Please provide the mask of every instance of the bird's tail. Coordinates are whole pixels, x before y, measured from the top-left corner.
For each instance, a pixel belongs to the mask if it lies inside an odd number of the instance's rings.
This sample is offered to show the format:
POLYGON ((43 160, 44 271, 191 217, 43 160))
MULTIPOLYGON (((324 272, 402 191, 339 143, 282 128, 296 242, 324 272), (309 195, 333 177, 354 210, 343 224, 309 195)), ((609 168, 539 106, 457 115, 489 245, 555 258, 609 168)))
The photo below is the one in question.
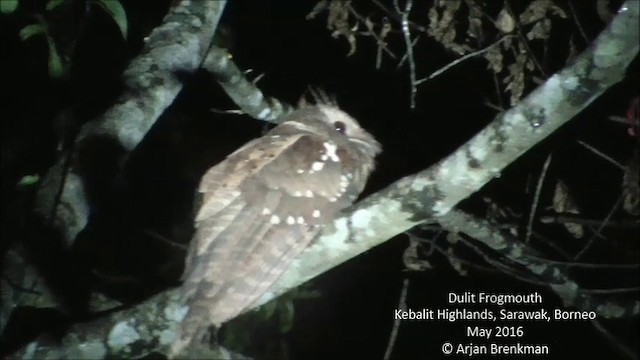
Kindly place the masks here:
POLYGON ((178 327, 176 337, 171 347, 168 355, 170 359, 172 359, 179 355, 188 347, 193 344, 196 344, 210 339, 211 330, 210 329, 212 325, 209 318, 207 308, 196 304, 193 304, 188 311, 186 316, 178 327))

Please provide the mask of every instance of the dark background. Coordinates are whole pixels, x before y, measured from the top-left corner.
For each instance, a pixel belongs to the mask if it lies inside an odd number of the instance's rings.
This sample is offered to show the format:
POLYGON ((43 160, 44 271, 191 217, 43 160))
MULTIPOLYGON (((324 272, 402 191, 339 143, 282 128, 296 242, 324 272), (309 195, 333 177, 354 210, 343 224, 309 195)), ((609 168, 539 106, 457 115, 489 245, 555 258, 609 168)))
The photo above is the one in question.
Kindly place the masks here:
MULTIPOLYGON (((120 75, 127 63, 142 48, 142 38, 163 19, 170 1, 142 2, 124 1, 130 28, 129 38, 124 42, 110 17, 95 10, 78 40, 68 79, 52 80, 47 73, 47 49, 43 40, 20 41, 18 31, 32 21, 31 14, 44 11, 41 1, 23 1, 17 14, 1 15, 3 105, 0 111, 2 135, 3 254, 13 242, 28 240, 32 255, 59 291, 70 310, 64 315, 39 315, 27 326, 14 319, 3 336, 4 346, 13 347, 35 333, 88 316, 79 309, 88 290, 97 290, 132 304, 177 283, 185 253, 156 239, 150 232, 179 243, 187 243, 191 234, 191 212, 194 188, 205 170, 248 140, 260 135, 268 125, 244 116, 222 114, 211 111, 235 108, 212 78, 202 71, 186 79, 183 91, 136 150, 126 168, 126 182, 115 185, 112 197, 96 202, 89 225, 69 253, 31 226, 30 214, 35 189, 15 186, 24 174, 44 174, 60 153, 56 151, 60 132, 54 119, 60 111, 71 108, 79 125, 102 113, 122 90, 120 75)), ((358 39, 356 54, 346 57, 350 47, 344 39, 333 39, 326 27, 326 13, 310 21, 304 18, 316 1, 229 1, 221 23, 229 33, 224 42, 239 67, 252 70, 249 79, 264 73, 257 86, 266 94, 295 104, 309 85, 322 87, 383 144, 383 154, 363 196, 381 189, 397 179, 428 167, 461 145, 496 116, 484 101, 496 102, 493 81, 484 59, 471 59, 419 87, 416 111, 410 111, 407 67, 396 68, 397 61, 385 57, 381 70, 375 69, 375 41, 370 38, 358 39)), ((430 257, 434 268, 423 272, 405 272, 401 256, 408 243, 406 236, 399 236, 313 280, 310 287, 320 291, 321 298, 295 301, 294 327, 287 334, 280 333, 277 318, 250 326, 250 346, 240 351, 261 358, 323 359, 328 358, 381 358, 386 348, 403 279, 411 279, 406 305, 413 309, 447 307, 447 292, 455 292, 543 293, 545 309, 563 306, 554 293, 503 275, 472 270, 465 278, 452 269, 443 255, 430 257)), ((605 120, 608 115, 624 115, 630 101, 637 93, 638 71, 630 71, 626 79, 598 99, 571 122, 506 169, 501 176, 460 206, 476 214, 483 214, 482 196, 491 197, 497 204, 527 210, 532 197, 523 190, 536 179, 548 152, 555 151, 548 177, 564 179, 576 193, 586 218, 603 219, 619 193, 620 172, 574 143, 577 138, 605 150, 611 156, 623 162, 633 149, 635 140, 626 135, 626 126, 605 120)), ((587 321, 540 323, 520 321, 526 332, 522 343, 548 344, 553 358, 618 358, 621 354, 587 321)), ((465 325, 482 325, 475 322, 403 321, 400 328, 393 359, 441 358, 440 346, 444 341, 486 343, 464 337, 465 325)), ((426 37, 415 49, 419 77, 431 73, 457 57, 426 37)), ((568 53, 568 38, 576 32, 571 21, 556 22, 550 42, 547 67, 552 73, 563 66, 568 53)), ((634 254, 628 232, 618 235, 616 242, 599 246, 588 261, 609 262, 637 260, 637 240, 634 254)), ((603 322, 637 353, 637 318, 603 322)), ((596 17, 593 2, 574 1, 586 32, 593 38, 605 25, 596 17)), ((638 274, 580 273, 584 281, 593 278, 613 285, 638 274)), ((413 21, 425 23, 429 2, 416 2, 413 21)), ((546 234, 568 248, 579 249, 579 244, 568 244, 554 232, 546 234)), ((401 57, 403 46, 397 34, 390 45, 401 57)), ((514 10, 526 4, 514 1, 514 10)), ((551 187, 542 196, 551 197, 551 187)), ((637 59, 630 68, 637 70, 637 59)))

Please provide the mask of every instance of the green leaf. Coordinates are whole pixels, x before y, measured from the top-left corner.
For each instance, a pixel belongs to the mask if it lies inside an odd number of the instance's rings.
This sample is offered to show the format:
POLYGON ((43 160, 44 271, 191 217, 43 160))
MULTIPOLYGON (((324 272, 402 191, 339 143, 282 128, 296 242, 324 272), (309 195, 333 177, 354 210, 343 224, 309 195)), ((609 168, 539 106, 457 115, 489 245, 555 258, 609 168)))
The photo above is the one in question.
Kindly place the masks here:
POLYGON ((26 26, 22 28, 19 34, 20 38, 24 41, 33 36, 39 34, 46 33, 46 29, 44 25, 40 23, 35 23, 26 26))
POLYGON ((58 52, 54 42, 52 38, 48 36, 47 38, 48 40, 49 51, 48 66, 49 76, 52 78, 59 78, 63 76, 65 72, 65 68, 61 58, 58 52))
POLYGON ((286 301, 282 309, 281 307, 279 314, 280 316, 280 329, 281 333, 286 333, 290 331, 293 326, 295 312, 294 305, 292 301, 286 301))
POLYGON ((40 176, 36 174, 34 175, 26 175, 22 177, 19 181, 17 185, 20 186, 29 186, 35 184, 40 180, 40 176))
POLYGON ((122 5, 119 0, 95 0, 95 3, 101 7, 112 18, 119 28, 122 35, 124 39, 127 39, 128 24, 127 22, 126 13, 122 5))
POLYGON ((62 5, 65 0, 51 0, 47 3, 46 8, 46 10, 49 11, 53 10, 59 6, 62 5))
POLYGON ((18 0, 0 0, 0 12, 4 14, 10 14, 14 12, 18 5, 18 0))

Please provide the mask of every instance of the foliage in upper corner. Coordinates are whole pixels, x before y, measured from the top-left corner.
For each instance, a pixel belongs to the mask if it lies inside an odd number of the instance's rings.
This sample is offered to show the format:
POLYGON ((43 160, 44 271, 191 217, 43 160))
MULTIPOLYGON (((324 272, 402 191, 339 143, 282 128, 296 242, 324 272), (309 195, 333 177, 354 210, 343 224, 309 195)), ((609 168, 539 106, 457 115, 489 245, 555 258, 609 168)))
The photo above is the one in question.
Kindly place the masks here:
POLYGON ((119 0, 94 0, 90 2, 97 5, 107 13, 117 25, 122 35, 123 39, 127 40, 128 30, 128 26, 125 9, 122 5, 119 0))
POLYGON ((350 15, 351 1, 333 1, 323 0, 318 2, 312 11, 307 15, 307 19, 313 19, 320 13, 323 11, 327 11, 327 29, 331 31, 331 36, 335 38, 342 36, 347 40, 350 46, 349 52, 347 56, 354 54, 356 50, 356 38, 357 22, 355 26, 351 26, 350 15))
MULTIPOLYGON (((372 37, 376 42, 377 50, 376 67, 379 68, 381 55, 385 54, 394 59, 399 59, 397 66, 408 66, 409 61, 415 64, 415 79, 424 77, 419 73, 425 62, 431 67, 438 64, 429 64, 429 53, 418 55, 415 50, 425 47, 416 46, 428 38, 437 42, 445 49, 460 57, 483 58, 496 79, 497 93, 506 95, 508 105, 516 105, 527 92, 549 76, 553 69, 547 70, 548 64, 568 63, 580 49, 575 48, 579 34, 587 45, 589 41, 578 23, 569 33, 558 31, 559 25, 564 27, 571 26, 571 19, 579 16, 569 3, 557 0, 531 0, 524 2, 489 2, 481 0, 435 0, 428 2, 413 1, 413 10, 403 10, 399 4, 407 2, 377 0, 373 2, 339 1, 322 0, 307 14, 307 19, 317 18, 321 14, 326 14, 326 26, 332 36, 346 39, 350 47, 348 55, 355 54, 357 41, 364 37, 372 37), (567 42, 566 51, 550 53, 549 45, 556 41, 567 42), (407 60, 408 55, 407 46, 413 47, 416 58, 407 60)), ((596 11, 604 22, 611 6, 607 0, 602 0, 586 6, 582 11, 596 11)), ((501 96, 497 106, 504 109, 501 96)))
POLYGON ((0 12, 4 14, 10 14, 14 12, 18 6, 18 0, 1 0, 0 3, 0 12))
POLYGON ((478 50, 487 38, 486 32, 498 30, 494 37, 501 37, 484 54, 488 67, 502 82, 505 86, 504 90, 510 94, 510 104, 514 105, 523 97, 527 85, 532 82, 536 76, 543 78, 546 74, 526 41, 542 40, 545 44, 551 35, 553 18, 568 19, 566 12, 551 0, 532 0, 520 14, 516 14, 506 1, 494 21, 480 2, 472 0, 456 1, 435 1, 429 12, 429 35, 439 42, 446 48, 461 55, 465 55, 478 50), (466 32, 455 30, 465 26, 461 13, 467 13, 466 32), (505 68, 507 74, 501 74, 505 68))
MULTIPOLYGON (((27 15, 36 21, 26 25, 20 30, 19 36, 22 41, 26 41, 38 35, 44 35, 48 49, 48 72, 50 77, 57 79, 66 77, 72 60, 77 42, 82 35, 87 23, 91 18, 91 12, 93 5, 108 14, 117 26, 123 39, 126 40, 128 35, 128 24, 125 10, 119 0, 86 0, 82 3, 59 0, 48 0, 43 13, 32 13, 27 15), (79 19, 74 18, 74 10, 76 6, 82 6, 83 11, 79 19)), ((14 13, 18 5, 18 0, 1 0, 1 9, 3 13, 14 13)))

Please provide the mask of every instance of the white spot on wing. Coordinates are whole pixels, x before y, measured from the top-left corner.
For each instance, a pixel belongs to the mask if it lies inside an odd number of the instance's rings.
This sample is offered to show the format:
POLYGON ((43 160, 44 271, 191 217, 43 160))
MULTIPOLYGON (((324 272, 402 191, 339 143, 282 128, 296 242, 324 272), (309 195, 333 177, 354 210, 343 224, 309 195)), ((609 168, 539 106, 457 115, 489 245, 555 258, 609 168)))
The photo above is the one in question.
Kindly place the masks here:
POLYGON ((305 222, 304 218, 302 216, 298 216, 296 220, 298 224, 304 224, 305 222))
POLYGON ((271 214, 271 210, 265 207, 262 212, 262 215, 267 215, 271 214))
POLYGON ((312 191, 310 190, 306 190, 305 195, 308 198, 312 198, 314 195, 312 191))
POLYGON ((314 218, 318 218, 320 215, 320 211, 318 210, 314 210, 312 214, 312 215, 314 218))
POLYGON ((301 191, 295 191, 293 194, 294 197, 301 197, 303 195, 301 191))
POLYGON ((296 221, 294 217, 292 216, 288 216, 286 222, 287 220, 287 224, 291 225, 295 224, 296 221))
POLYGON ((349 185, 349 181, 347 177, 343 175, 342 174, 340 178, 340 182, 339 184, 341 188, 342 192, 344 192, 348 186, 349 185))
POLYGON ((312 170, 316 171, 320 171, 324 167, 324 163, 322 162, 314 162, 312 165, 312 170))
POLYGON ((280 223, 280 218, 276 215, 272 215, 270 219, 270 223, 276 225, 280 223))
POLYGON ((336 155, 337 146, 330 142, 324 142, 323 144, 326 150, 326 154, 331 160, 335 162, 339 162, 340 158, 336 155))
POLYGON ((297 168, 296 173, 301 174, 303 174, 305 171, 302 169, 298 169, 297 168))

